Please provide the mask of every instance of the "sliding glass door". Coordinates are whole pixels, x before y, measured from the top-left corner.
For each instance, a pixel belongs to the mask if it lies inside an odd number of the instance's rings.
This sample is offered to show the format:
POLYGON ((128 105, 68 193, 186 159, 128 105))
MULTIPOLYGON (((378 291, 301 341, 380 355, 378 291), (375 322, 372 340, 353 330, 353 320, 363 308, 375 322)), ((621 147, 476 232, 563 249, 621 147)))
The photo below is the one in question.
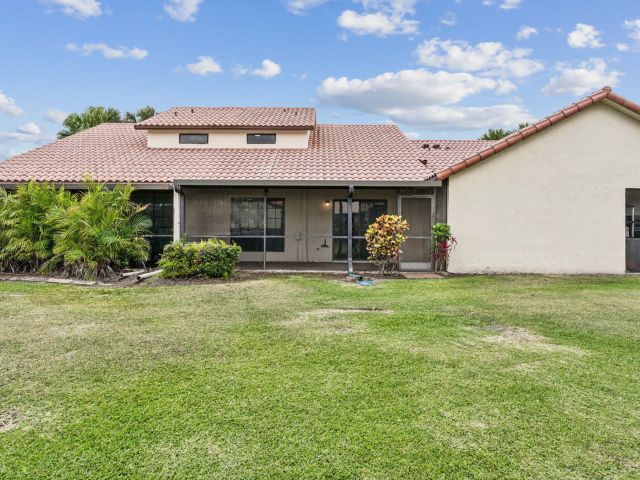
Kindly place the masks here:
MULTIPOLYGON (((387 200, 352 200, 353 261, 366 261, 368 256, 364 235, 369 225, 375 221, 379 216, 387 213, 387 200)), ((348 256, 348 200, 333 200, 333 261, 347 260, 348 256)))

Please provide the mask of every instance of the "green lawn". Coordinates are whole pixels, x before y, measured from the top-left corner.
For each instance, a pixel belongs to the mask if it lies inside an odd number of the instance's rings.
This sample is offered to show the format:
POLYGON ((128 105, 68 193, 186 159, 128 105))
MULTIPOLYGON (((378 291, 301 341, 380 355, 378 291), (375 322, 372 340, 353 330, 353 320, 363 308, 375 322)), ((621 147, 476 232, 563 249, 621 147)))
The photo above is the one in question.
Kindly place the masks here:
POLYGON ((464 277, 441 280, 388 280, 368 289, 326 278, 274 277, 230 284, 134 288, 88 288, 58 285, 0 283, 0 478, 386 478, 640 478, 640 278, 464 277))

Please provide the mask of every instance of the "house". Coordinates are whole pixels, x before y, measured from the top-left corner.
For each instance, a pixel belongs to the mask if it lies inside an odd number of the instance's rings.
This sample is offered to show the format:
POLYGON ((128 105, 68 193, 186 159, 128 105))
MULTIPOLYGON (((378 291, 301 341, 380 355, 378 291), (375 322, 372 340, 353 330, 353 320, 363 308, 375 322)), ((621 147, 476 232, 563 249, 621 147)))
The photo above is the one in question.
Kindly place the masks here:
POLYGON ((497 142, 446 140, 409 141, 395 125, 318 125, 314 108, 264 108, 176 107, 137 124, 104 124, 14 157, 0 164, 0 185, 8 189, 30 180, 62 184, 71 189, 81 189, 87 176, 108 184, 127 182, 136 185, 136 200, 147 204, 154 223, 152 243, 156 251, 173 239, 197 240, 214 237, 236 242, 243 247, 242 261, 264 268, 311 265, 321 268, 361 268, 367 257, 363 235, 368 225, 382 213, 400 213, 412 225, 401 261, 402 270, 431 269, 431 224, 449 222, 458 241, 449 270, 460 273, 623 273, 639 264, 640 223, 635 215, 640 212, 640 106, 605 88, 531 126, 497 142))

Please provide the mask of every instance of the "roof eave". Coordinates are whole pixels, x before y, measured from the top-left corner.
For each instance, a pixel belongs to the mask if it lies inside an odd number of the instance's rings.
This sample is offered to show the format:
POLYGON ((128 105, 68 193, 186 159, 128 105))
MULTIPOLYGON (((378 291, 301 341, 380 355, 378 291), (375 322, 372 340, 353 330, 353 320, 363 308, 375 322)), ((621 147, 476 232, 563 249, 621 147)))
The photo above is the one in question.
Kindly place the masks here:
POLYGON ((180 187, 187 186, 232 186, 255 187, 323 187, 327 188, 336 187, 347 187, 351 186, 358 187, 393 187, 397 188, 408 187, 414 188, 427 187, 438 187, 443 184, 440 180, 433 178, 424 180, 396 180, 390 181, 368 180, 272 180, 259 179, 239 180, 209 180, 177 179, 173 181, 173 184, 180 187))
POLYGON ((605 101, 612 102, 616 105, 623 108, 636 115, 640 115, 640 105, 633 102, 613 92, 609 86, 604 88, 581 100, 566 107, 558 112, 547 117, 495 143, 488 148, 440 171, 436 173, 436 177, 440 180, 445 180, 451 176, 512 146, 519 143, 528 138, 594 105, 605 101))
POLYGON ((297 126, 272 125, 268 126, 257 126, 239 125, 235 126, 231 125, 226 125, 222 126, 218 125, 198 125, 200 126, 185 125, 155 126, 151 125, 135 124, 133 129, 140 130, 201 130, 205 129, 212 130, 245 130, 249 129, 260 130, 269 130, 273 129, 284 130, 295 130, 310 131, 315 129, 315 125, 297 126))

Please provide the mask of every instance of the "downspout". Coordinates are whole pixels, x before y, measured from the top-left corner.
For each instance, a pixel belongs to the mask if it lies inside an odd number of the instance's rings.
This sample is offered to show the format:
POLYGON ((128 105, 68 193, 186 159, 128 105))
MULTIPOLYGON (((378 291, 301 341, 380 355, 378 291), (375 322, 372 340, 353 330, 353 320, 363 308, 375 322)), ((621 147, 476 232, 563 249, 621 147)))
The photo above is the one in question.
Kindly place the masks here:
POLYGON ((354 192, 354 186, 349 186, 348 193, 348 210, 347 212, 348 216, 347 220, 348 236, 348 273, 353 275, 353 247, 352 243, 353 237, 353 228, 352 221, 353 215, 352 208, 352 204, 354 192))
POLYGON ((267 244, 267 196, 268 190, 266 189, 264 190, 263 211, 263 270, 266 270, 266 266, 267 244))

